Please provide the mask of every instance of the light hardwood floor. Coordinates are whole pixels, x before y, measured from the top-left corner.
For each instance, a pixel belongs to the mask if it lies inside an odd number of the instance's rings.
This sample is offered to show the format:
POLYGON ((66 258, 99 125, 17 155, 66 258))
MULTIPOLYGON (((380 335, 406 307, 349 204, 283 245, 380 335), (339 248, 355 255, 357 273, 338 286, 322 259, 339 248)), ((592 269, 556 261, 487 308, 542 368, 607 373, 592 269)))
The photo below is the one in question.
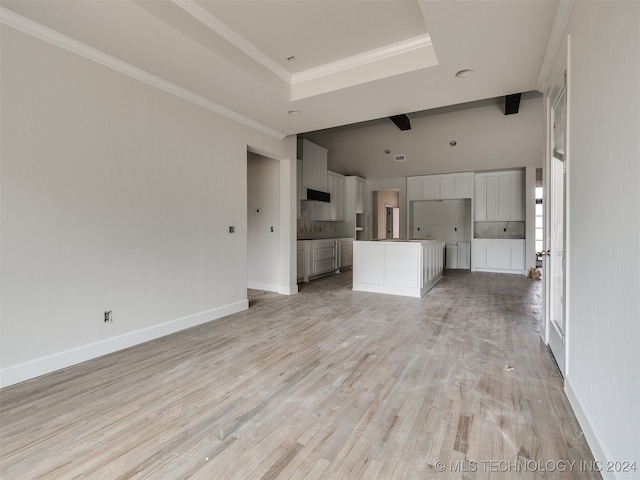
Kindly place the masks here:
POLYGON ((486 479, 597 479, 601 476, 587 467, 594 461, 565 395, 561 379, 549 351, 538 338, 542 313, 541 282, 514 275, 449 272, 431 292, 419 299, 350 291, 350 271, 302 285, 300 294, 290 297, 249 290, 251 308, 243 312, 8 388, 0 391, 1 448, 0 471, 1 479, 132 479, 486 479))

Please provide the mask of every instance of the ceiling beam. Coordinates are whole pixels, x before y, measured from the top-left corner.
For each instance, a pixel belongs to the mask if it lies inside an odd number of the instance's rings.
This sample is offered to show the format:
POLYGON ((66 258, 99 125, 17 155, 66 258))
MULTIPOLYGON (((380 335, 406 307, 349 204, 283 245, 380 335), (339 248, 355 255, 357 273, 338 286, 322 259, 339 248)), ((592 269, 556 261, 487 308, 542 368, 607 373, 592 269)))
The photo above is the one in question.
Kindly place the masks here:
POLYGON ((505 109, 504 114, 506 115, 517 114, 519 110, 519 107, 522 93, 516 93, 518 94, 505 95, 505 109))
POLYGON ((411 130, 411 126, 409 117, 405 114, 400 114, 402 115, 389 116, 390 120, 392 120, 395 125, 402 131, 411 130))

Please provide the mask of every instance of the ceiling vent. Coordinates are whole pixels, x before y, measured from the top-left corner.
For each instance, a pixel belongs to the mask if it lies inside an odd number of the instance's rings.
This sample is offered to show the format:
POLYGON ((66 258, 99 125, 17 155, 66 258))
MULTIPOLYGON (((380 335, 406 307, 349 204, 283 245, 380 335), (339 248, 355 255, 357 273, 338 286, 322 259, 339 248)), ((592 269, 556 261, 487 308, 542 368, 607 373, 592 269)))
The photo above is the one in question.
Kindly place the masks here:
POLYGON ((406 156, 403 154, 399 154, 401 155, 394 155, 394 158, 395 162, 402 162, 406 161, 406 156))
POLYGON ((397 115, 389 117, 398 128, 402 131, 411 130, 411 126, 409 117, 405 114, 400 114, 402 115, 397 115))

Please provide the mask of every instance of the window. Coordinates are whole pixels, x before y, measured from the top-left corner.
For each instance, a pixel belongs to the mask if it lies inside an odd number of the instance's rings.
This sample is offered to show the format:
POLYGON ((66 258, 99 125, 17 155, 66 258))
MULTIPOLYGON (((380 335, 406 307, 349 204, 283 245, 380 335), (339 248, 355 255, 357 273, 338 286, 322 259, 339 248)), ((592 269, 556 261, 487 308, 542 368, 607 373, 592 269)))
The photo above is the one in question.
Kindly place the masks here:
POLYGON ((536 203, 535 208, 535 248, 536 252, 541 252, 544 246, 543 225, 544 225, 543 218, 543 187, 536 187, 535 192, 536 203))

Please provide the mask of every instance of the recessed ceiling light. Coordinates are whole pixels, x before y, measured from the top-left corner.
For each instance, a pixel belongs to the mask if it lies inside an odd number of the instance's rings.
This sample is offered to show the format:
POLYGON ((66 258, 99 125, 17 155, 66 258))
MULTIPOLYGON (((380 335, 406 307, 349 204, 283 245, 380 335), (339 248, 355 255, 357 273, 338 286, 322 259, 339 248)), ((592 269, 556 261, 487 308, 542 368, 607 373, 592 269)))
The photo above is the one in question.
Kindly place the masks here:
POLYGON ((299 115, 301 112, 298 110, 290 110, 287 112, 291 115, 299 115))
POLYGON ((455 76, 459 78, 463 78, 471 76, 474 72, 473 70, 469 69, 463 69, 456 72, 455 76))

